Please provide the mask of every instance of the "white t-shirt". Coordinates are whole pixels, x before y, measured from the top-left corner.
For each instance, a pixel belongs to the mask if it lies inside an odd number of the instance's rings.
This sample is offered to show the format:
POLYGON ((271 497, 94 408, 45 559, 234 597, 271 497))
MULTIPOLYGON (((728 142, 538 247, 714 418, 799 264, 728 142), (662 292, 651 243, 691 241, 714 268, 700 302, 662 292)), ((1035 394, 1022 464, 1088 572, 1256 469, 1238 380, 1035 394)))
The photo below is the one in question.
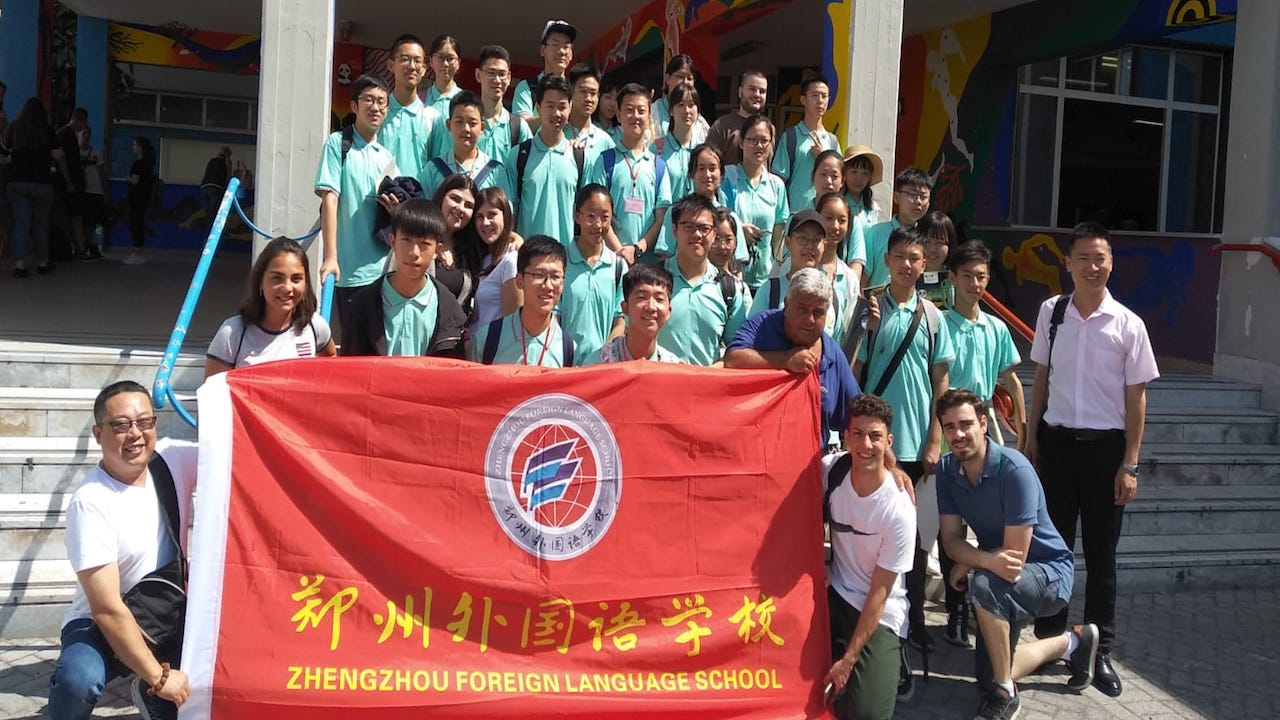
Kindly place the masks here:
MULTIPOLYGON (((127 485, 113 478, 97 465, 88 474, 73 495, 67 509, 66 546, 68 558, 75 573, 113 563, 118 563, 121 594, 127 592, 144 576, 171 561, 175 552, 168 538, 150 472, 141 484, 127 485)), ((188 527, 191 498, 195 489, 198 458, 198 443, 162 439, 157 442, 156 451, 162 455, 173 477, 177 493, 181 529, 188 527)), ((78 581, 72 604, 64 616, 63 625, 75 619, 92 616, 83 588, 78 581)), ((178 534, 185 540, 185 531, 178 534)))
MULTIPOLYGON (((855 532, 831 532, 833 559, 830 575, 831 584, 844 600, 860 611, 865 603, 874 570, 877 566, 897 574, 879 623, 904 637, 908 605, 903 575, 912 568, 916 543, 916 513, 908 494, 899 489, 891 474, 886 471, 880 487, 869 496, 861 498, 853 488, 852 479, 847 475, 830 497, 832 520, 851 526, 855 532)), ((831 466, 844 453, 833 453, 823 457, 822 477, 825 491, 831 466)))
POLYGON ((498 266, 481 278, 474 295, 474 319, 470 329, 473 337, 478 329, 503 316, 502 307, 502 289, 506 282, 514 278, 516 274, 518 252, 510 249, 498 262, 498 266))
POLYGON ((270 332, 255 324, 246 328, 243 319, 238 315, 229 318, 221 325, 207 349, 206 356, 234 368, 273 361, 316 357, 319 351, 328 345, 331 339, 331 331, 327 322, 317 312, 306 327, 299 331, 292 328, 277 332, 270 332))

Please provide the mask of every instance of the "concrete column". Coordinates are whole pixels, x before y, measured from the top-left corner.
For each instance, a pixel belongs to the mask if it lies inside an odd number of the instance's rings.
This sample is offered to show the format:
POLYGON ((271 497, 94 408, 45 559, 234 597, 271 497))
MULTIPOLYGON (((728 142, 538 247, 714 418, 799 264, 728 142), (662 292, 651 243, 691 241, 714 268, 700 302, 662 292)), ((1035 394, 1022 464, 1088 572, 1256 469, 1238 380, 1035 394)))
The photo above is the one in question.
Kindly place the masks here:
POLYGON ((37 82, 39 50, 39 22, 40 0, 5 0, 0 17, 0 80, 7 84, 7 89, 3 109, 11 123, 16 118, 23 103, 38 93, 37 82))
MULTIPOLYGON (((315 175, 329 129, 332 59, 335 36, 335 0, 263 0, 263 11, 254 222, 267 233, 296 237, 305 234, 318 221, 319 201, 313 191, 315 175)), ((313 242, 309 251, 313 269, 319 267, 321 242, 313 242)), ((267 240, 257 236, 254 246, 255 258, 267 240)))
POLYGON ((109 20, 80 15, 77 24, 76 81, 76 105, 87 109, 89 126, 92 130, 92 145, 102 154, 104 145, 105 131, 108 124, 107 105, 107 92, 109 83, 108 64, 108 44, 109 20))
POLYGON ((834 62, 839 88, 832 107, 840 124, 845 145, 856 143, 868 145, 880 155, 884 162, 884 179, 872 189, 886 220, 892 212, 892 181, 899 101, 899 79, 903 21, 903 0, 843 0, 828 2, 827 8, 832 24, 832 48, 827 49, 834 62))
MULTIPOLYGON (((1276 82, 1276 68, 1280 66, 1280 47, 1274 40, 1280 32, 1280 4, 1270 0, 1239 0, 1226 166, 1223 243, 1269 244, 1280 250, 1280 196, 1273 192, 1280 180, 1280 125, 1274 121, 1280 111, 1280 83, 1276 82)), ((1280 409, 1280 387, 1274 380, 1280 376, 1280 323, 1275 322, 1275 309, 1280 306, 1280 272, 1264 254, 1231 252, 1221 254, 1218 327, 1214 371, 1216 375, 1261 384, 1265 406, 1280 409)))

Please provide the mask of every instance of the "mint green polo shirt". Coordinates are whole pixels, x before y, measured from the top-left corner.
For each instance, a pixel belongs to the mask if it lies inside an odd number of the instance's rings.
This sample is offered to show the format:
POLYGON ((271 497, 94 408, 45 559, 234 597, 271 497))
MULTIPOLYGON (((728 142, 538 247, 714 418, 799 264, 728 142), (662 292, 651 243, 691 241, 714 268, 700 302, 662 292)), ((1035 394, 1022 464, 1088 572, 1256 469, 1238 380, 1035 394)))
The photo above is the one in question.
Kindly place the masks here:
POLYGON ((980 310, 977 322, 970 321, 951 308, 944 316, 955 347, 955 357, 949 367, 949 383, 951 387, 967 389, 986 401, 992 397, 1000 374, 1019 364, 1022 359, 1013 342, 1010 331, 1003 320, 980 310))
MULTIPOLYGON (((676 248, 672 213, 668 212, 665 216, 655 249, 656 254, 669 257, 674 255, 676 248)), ((734 219, 736 228, 736 239, 734 259, 743 264, 748 260, 749 256, 745 238, 742 228, 743 222, 736 212, 730 209, 730 213, 734 219)), ((714 203, 715 208, 727 207, 726 199, 723 191, 718 189, 714 203)))
POLYGON ((367 144, 357 131, 344 163, 342 159, 342 132, 335 132, 326 139, 314 186, 317 196, 326 191, 337 192, 338 198, 336 236, 340 278, 336 285, 340 287, 360 287, 372 283, 381 276, 389 248, 373 237, 378 207, 377 189, 383 173, 394 161, 392 153, 376 141, 367 144))
POLYGON ((498 184, 505 191, 512 203, 516 219, 516 230, 526 238, 535 234, 545 234, 569 245, 574 236, 573 207, 578 186, 578 171, 570 142, 563 138, 550 149, 538 134, 533 138, 524 178, 523 194, 517 192, 516 183, 519 146, 511 148, 503 162, 503 171, 498 184))
POLYGON ((661 145, 661 153, 666 165, 666 175, 669 180, 669 184, 673 201, 692 193, 691 184, 689 180, 689 169, 692 150, 694 146, 692 132, 690 145, 683 145, 668 131, 662 138, 661 145))
POLYGON ((433 283, 429 278, 423 289, 411 298, 403 297, 388 280, 382 283, 381 291, 384 331, 388 356, 423 356, 435 331, 439 308, 438 295, 433 283))
POLYGON ((878 223, 864 231, 861 225, 854 225, 851 234, 851 245, 855 244, 854 235, 861 234, 865 239, 864 244, 866 256, 865 272, 869 278, 867 287, 887 286, 889 282, 889 272, 885 262, 884 256, 887 250, 889 236, 895 228, 902 227, 895 215, 890 221, 878 223))
POLYGON ((462 89, 456 82, 453 90, 446 94, 442 94, 432 82, 426 94, 425 104, 435 112, 435 117, 433 129, 428 143, 427 154, 428 158, 451 154, 453 147, 452 137, 448 128, 449 111, 450 102, 462 89))
POLYGON ((379 132, 379 142, 391 152, 395 159, 399 175, 418 178, 427 161, 431 158, 430 145, 432 137, 443 125, 439 114, 417 98, 408 106, 402 106, 393 94, 389 98, 387 115, 379 132))
POLYGON ((513 94, 513 99, 511 107, 511 112, 516 115, 537 116, 533 98, 533 90, 537 83, 546 73, 541 71, 533 81, 526 79, 522 80, 517 84, 513 94))
POLYGON ((584 359, 597 355, 607 341, 615 319, 621 315, 622 289, 621 278, 626 272, 625 262, 605 246, 594 266, 588 265, 575 241, 567 246, 568 261, 563 292, 557 307, 561 326, 574 340, 576 350, 584 359))
POLYGON ((672 202, 669 173, 665 173, 660 184, 656 182, 656 154, 648 147, 637 154, 618 145, 613 145, 615 162, 610 173, 606 174, 605 161, 606 153, 597 154, 589 163, 586 178, 586 183, 599 183, 609 188, 613 204, 614 226, 618 239, 624 247, 636 244, 654 221, 656 209, 669 207, 672 202), (632 212, 628 207, 629 202, 637 206, 638 211, 632 212))
POLYGON ((672 315, 659 333, 659 343, 686 363, 709 366, 721 359, 723 350, 746 319, 750 300, 749 293, 742 283, 736 281, 731 306, 726 306, 717 270, 709 264, 705 273, 690 283, 681 272, 673 256, 664 265, 673 275, 674 285, 670 303, 672 315))
POLYGON ((567 123, 564 129, 565 137, 575 143, 583 144, 585 152, 585 158, 588 164, 604 150, 614 147, 615 141, 609 133, 598 127, 589 119, 587 125, 580 131, 572 125, 567 123))
POLYGON ((481 179, 480 175, 492 159, 481 149, 469 170, 458 163, 451 149, 448 153, 437 157, 450 171, 446 174, 442 172, 438 163, 433 160, 427 164, 422 174, 418 178, 422 188, 423 197, 431 197, 448 176, 457 173, 464 173, 470 176, 480 190, 497 186, 502 174, 502 164, 498 161, 481 179))
MULTIPOLYGON (((848 332, 856 302, 856 295, 851 285, 852 271, 842 263, 837 261, 831 302, 828 311, 824 330, 841 344, 848 332)), ((791 271, 791 261, 788 257, 780 267, 778 277, 767 280, 754 295, 748 317, 767 310, 783 308, 789 283, 788 275, 791 271), (778 304, 770 305, 771 286, 775 279, 779 281, 778 304)))
MULTIPOLYGON (((493 364, 534 365, 551 368, 564 368, 563 343, 563 332, 558 321, 554 317, 548 329, 539 335, 530 335, 524 330, 519 318, 521 309, 504 317, 500 325, 501 333, 493 364)), ((483 352, 492 323, 479 327, 471 344, 472 361, 482 362, 483 352)), ((575 360, 579 354, 575 348, 575 360)))
POLYGON ((516 144, 532 138, 532 133, 527 124, 504 108, 500 108, 497 120, 486 119, 480 137, 477 141, 477 147, 491 158, 501 159, 505 158, 512 147, 511 126, 512 121, 517 123, 517 139, 516 144))
POLYGON ((847 192, 844 196, 849 205, 851 214, 847 241, 844 246, 843 254, 841 258, 847 265, 857 262, 867 265, 867 252, 865 244, 865 237, 868 230, 880 221, 874 209, 863 207, 860 200, 854 199, 847 192))
POLYGON ((761 237, 754 243, 754 262, 748 262, 743 271, 743 279, 750 288, 757 288, 769 277, 773 267, 772 250, 772 232, 775 225, 787 222, 790 212, 785 185, 778 176, 766 171, 758 184, 752 185, 741 165, 734 165, 727 168, 724 182, 733 188, 733 209, 744 222, 755 225, 762 230, 761 237))
MULTIPOLYGON (((772 172, 782 178, 787 185, 789 207, 798 209, 814 207, 815 193, 812 177, 815 157, 811 149, 816 145, 802 121, 784 131, 779 138, 771 167, 772 172), (790 157, 788 135, 794 137, 796 152, 796 158, 790 157)), ((817 132, 819 139, 818 146, 823 150, 841 151, 839 140, 833 133, 820 126, 817 132)))
MULTIPOLYGON (((892 433, 894 437, 893 448, 900 461, 915 461, 919 459, 932 417, 933 396, 929 362, 930 343, 927 318, 923 316, 909 348, 882 395, 894 410, 892 433)), ((882 316, 879 330, 859 347, 858 359, 866 363, 869 345, 873 345, 865 391, 873 391, 909 328, 917 302, 926 302, 913 292, 910 300, 903 304, 896 304, 887 291, 879 295, 882 316)), ((948 365, 956 356, 947 321, 941 319, 933 346, 933 364, 948 365)))

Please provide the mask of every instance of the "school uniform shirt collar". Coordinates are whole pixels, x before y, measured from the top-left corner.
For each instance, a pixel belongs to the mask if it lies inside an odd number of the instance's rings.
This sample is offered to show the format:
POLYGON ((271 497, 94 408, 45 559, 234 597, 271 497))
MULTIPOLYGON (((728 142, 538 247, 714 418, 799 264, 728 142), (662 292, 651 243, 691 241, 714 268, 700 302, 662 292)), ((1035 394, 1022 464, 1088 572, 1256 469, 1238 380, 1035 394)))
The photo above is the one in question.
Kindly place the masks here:
POLYGON ((957 329, 962 332, 966 332, 973 327, 985 327, 989 325, 990 321, 986 315, 980 311, 976 321, 972 321, 957 312, 953 307, 947 310, 946 315, 957 329))
POLYGON ((672 132, 668 131, 665 135, 663 140, 664 148, 670 148, 689 149, 693 147, 695 143, 695 136, 693 132, 690 132, 689 141, 687 145, 682 145, 672 132))
POLYGON ((562 134, 559 143, 553 147, 546 145, 540 132, 534 134, 533 138, 534 146, 544 152, 549 152, 563 155, 569 151, 570 144, 567 138, 562 134))
POLYGON ((919 294, 913 291, 909 300, 905 303, 898 303, 893 297, 887 287, 883 293, 893 310, 903 309, 905 310, 914 311, 916 305, 919 301, 919 294))
POLYGON ((402 105, 393 93, 390 94, 388 116, 395 112, 403 111, 414 115, 418 115, 424 110, 426 106, 420 97, 415 93, 413 102, 409 105, 402 105))
MULTIPOLYGON (((570 263, 586 265, 586 259, 575 240, 567 245, 567 254, 570 263)), ((595 267, 606 266, 612 266, 617 256, 612 250, 605 246, 602 250, 595 267)))
POLYGON ((420 291, 411 298, 406 298, 390 285, 389 277, 385 281, 388 292, 384 296, 390 309, 397 309, 411 303, 423 309, 428 308, 434 289, 433 283, 429 277, 426 283, 420 291))
POLYGON ((646 161, 655 159, 649 147, 644 145, 638 154, 622 146, 620 140, 616 144, 618 149, 623 156, 628 158, 635 163, 646 161))
POLYGON ((677 283, 683 282, 691 287, 696 288, 707 282, 715 282, 718 272, 714 265, 708 262, 706 270, 700 278, 696 278, 694 282, 690 282, 683 274, 679 267, 676 256, 673 256, 666 261, 665 265, 677 283))

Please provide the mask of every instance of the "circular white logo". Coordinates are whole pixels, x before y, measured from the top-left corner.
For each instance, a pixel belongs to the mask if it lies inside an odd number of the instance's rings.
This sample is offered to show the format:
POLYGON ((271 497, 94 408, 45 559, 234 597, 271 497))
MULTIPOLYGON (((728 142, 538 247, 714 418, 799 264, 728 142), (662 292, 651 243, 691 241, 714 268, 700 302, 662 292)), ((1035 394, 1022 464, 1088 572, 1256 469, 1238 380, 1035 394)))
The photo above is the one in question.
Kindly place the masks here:
POLYGON ((599 542, 612 524, 621 496, 622 472, 619 447, 608 423, 591 404, 568 394, 548 394, 532 398, 514 408, 499 423, 490 440, 485 459, 486 488, 490 506, 500 526, 516 544, 534 556, 552 561, 578 557, 599 542))

